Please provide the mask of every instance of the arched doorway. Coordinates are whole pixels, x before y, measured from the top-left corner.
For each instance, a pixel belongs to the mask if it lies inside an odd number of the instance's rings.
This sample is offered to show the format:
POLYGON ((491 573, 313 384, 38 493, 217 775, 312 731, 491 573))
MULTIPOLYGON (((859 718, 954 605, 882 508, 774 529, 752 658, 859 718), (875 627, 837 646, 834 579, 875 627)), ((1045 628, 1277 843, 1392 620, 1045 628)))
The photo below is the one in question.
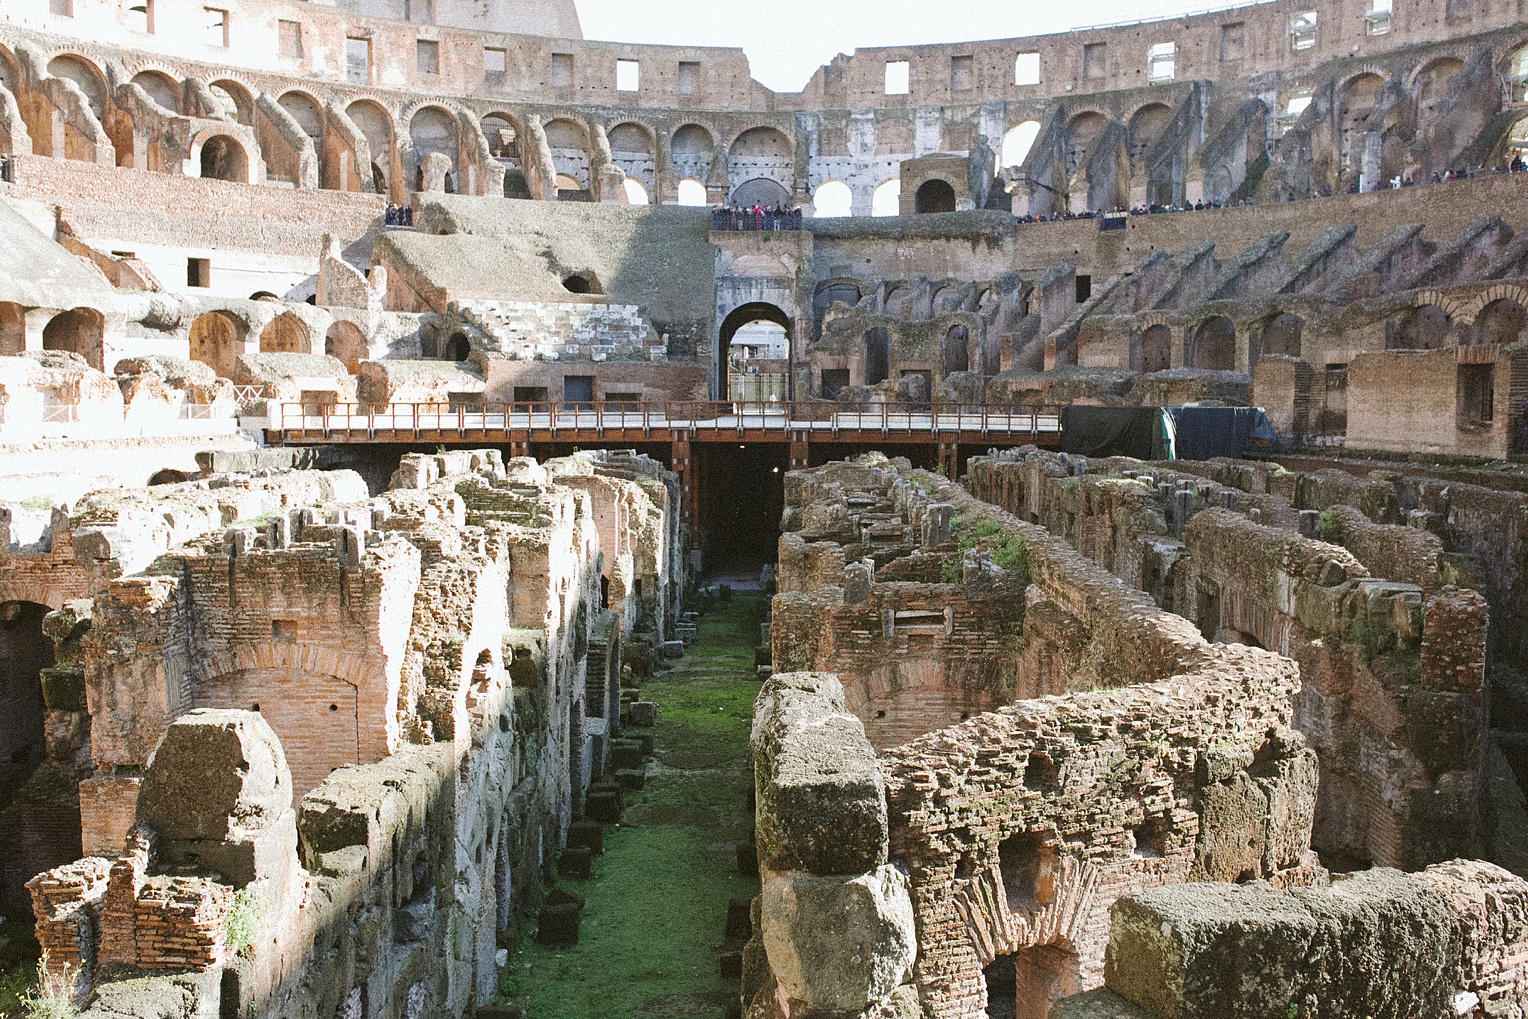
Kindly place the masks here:
POLYGON ((925 181, 915 192, 914 201, 914 212, 918 214, 952 212, 956 210, 956 198, 953 186, 941 179, 936 178, 925 181))
POLYGON ((55 316, 43 330, 43 349, 77 353, 93 368, 104 372, 104 316, 98 311, 88 308, 76 308, 55 316))
POLYGON ((265 326, 260 335, 259 348, 261 353, 311 353, 309 329, 306 324, 292 312, 287 312, 278 316, 265 326))
POLYGON ((1229 371, 1236 370, 1236 332, 1234 322, 1223 316, 1215 316, 1202 323, 1195 329, 1192 347, 1192 367, 1199 369, 1229 371))
POLYGON ((1302 348, 1303 319, 1291 313, 1281 313, 1269 321, 1262 334, 1261 347, 1261 354, 1281 355, 1297 358, 1301 356, 1302 348))
POLYGON ((194 321, 189 333, 189 355, 191 359, 208 365, 222 378, 232 378, 235 360, 244 352, 246 328, 242 323, 226 313, 213 311, 203 314, 194 321))
POLYGON ((756 205, 766 208, 772 208, 778 205, 789 205, 791 197, 787 189, 775 181, 765 178, 755 178, 739 186, 733 193, 731 204, 749 209, 756 205))
POLYGON ((1486 305, 1476 317, 1468 338, 1468 345, 1490 344, 1507 345, 1517 342, 1528 325, 1528 311, 1518 302, 1510 298, 1501 298, 1486 305))
POLYGON ((891 337, 886 329, 877 327, 869 330, 864 334, 863 342, 864 385, 873 386, 885 381, 890 377, 891 361, 891 337))
POLYGON ((1439 349, 1447 345, 1450 326, 1449 316, 1440 306, 1429 304, 1408 309, 1386 322, 1386 349, 1425 350, 1439 349))
POLYGON ((943 341, 943 375, 947 377, 956 373, 970 371, 969 340, 969 331, 965 325, 956 325, 949 329, 943 341))
POLYGON ((1165 324, 1156 324, 1143 331, 1138 341, 1133 367, 1142 374, 1168 370, 1171 365, 1171 329, 1165 324))
POLYGON ((249 168, 248 159, 243 146, 229 135, 219 134, 206 139, 202 147, 199 161, 201 177, 243 183, 249 182, 249 168))
POLYGON ((327 330, 325 340, 325 353, 338 359, 345 365, 347 371, 353 375, 358 373, 360 362, 369 356, 369 352, 366 337, 359 327, 349 322, 337 321, 327 330))
POLYGON ((752 323, 771 323, 784 330, 787 347, 787 360, 789 360, 788 346, 794 333, 790 316, 778 306, 762 302, 752 302, 736 308, 725 317, 719 329, 716 355, 717 371, 716 399, 728 400, 731 391, 729 367, 732 343, 740 329, 752 323))

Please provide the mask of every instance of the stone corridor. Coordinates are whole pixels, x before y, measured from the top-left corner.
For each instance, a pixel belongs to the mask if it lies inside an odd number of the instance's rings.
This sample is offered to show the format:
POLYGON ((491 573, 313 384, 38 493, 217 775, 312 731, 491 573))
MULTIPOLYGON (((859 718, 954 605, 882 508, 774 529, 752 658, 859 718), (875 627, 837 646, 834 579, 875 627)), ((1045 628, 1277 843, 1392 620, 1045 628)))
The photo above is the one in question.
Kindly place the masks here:
POLYGON ((624 735, 652 734, 653 754, 646 762, 644 788, 626 792, 621 824, 604 826, 604 853, 595 858, 589 880, 563 879, 557 886, 586 897, 578 945, 564 948, 540 944, 530 934, 511 952, 501 987, 501 1001, 519 1007, 527 1019, 667 1019, 721 1019, 736 1012, 737 973, 722 978, 722 955, 742 948, 726 938, 729 900, 749 901, 759 891, 756 878, 739 876, 737 844, 751 839, 749 735, 758 682, 754 677, 754 651, 768 601, 760 594, 748 591, 702 614, 695 641, 673 667, 643 684, 643 696, 658 704, 658 721, 653 729, 627 729, 624 735))

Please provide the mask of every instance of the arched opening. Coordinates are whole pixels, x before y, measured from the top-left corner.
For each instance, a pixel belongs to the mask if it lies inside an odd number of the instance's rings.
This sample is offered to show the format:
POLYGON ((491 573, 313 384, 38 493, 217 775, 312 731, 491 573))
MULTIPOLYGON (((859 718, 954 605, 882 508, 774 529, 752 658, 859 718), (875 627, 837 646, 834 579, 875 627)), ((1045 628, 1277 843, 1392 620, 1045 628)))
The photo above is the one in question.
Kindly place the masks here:
POLYGON ((445 347, 444 358, 451 361, 460 362, 466 361, 470 353, 470 342, 465 333, 457 332, 451 336, 445 347))
POLYGON ((873 386, 885 381, 890 377, 891 359, 891 336, 885 328, 868 329, 863 338, 864 385, 873 386))
POLYGON ((418 110, 409 121, 409 136, 414 160, 413 173, 416 190, 423 190, 435 182, 425 182, 423 178, 423 165, 426 157, 432 154, 439 154, 449 160, 448 182, 458 165, 458 138, 456 120, 447 112, 437 107, 429 106, 418 110))
MULTIPOLYGON (((635 122, 623 122, 609 129, 607 135, 612 161, 623 170, 627 179, 640 185, 647 196, 656 185, 656 168, 654 135, 646 126, 635 122)), ((644 202, 630 204, 648 204, 644 202)))
MULTIPOLYGON (((717 399, 728 399, 732 389, 730 371, 733 343, 740 330, 754 323, 765 323, 774 325, 783 332, 788 354, 788 346, 793 333, 791 319, 782 309, 775 305, 761 302, 754 302, 737 307, 724 318, 718 331, 718 345, 716 354, 717 372, 717 399)), ((750 333, 744 333, 745 340, 750 333)))
POLYGON ((370 165, 365 171, 370 177, 369 185, 374 194, 390 194, 391 169, 393 164, 394 136, 393 125, 390 115, 378 104, 368 101, 357 101, 346 107, 346 113, 365 138, 369 152, 370 165))
POLYGON ((956 198, 953 186, 948 182, 938 178, 934 178, 924 182, 917 190, 914 197, 914 212, 918 214, 952 212, 956 210, 956 198))
POLYGON ((558 118, 545 123, 544 132, 552 155, 554 169, 558 179, 559 192, 570 191, 588 192, 591 187, 590 174, 590 146, 588 133, 583 125, 566 118, 558 118), (563 182, 564 176, 572 181, 574 186, 570 187, 563 182))
POLYGON ((519 168, 521 164, 521 155, 520 132, 514 120, 506 114, 492 113, 483 117, 480 121, 480 126, 488 142, 491 155, 507 165, 519 168))
POLYGON ((628 177, 623 182, 623 194, 624 204, 639 206, 649 205, 649 196, 646 188, 638 181, 628 177))
POLYGON ((0 356, 15 356, 25 351, 25 312, 21 305, 8 302, 0 302, 0 356))
POLYGON ((1511 101, 1516 102, 1528 101, 1528 45, 1516 49, 1509 54, 1504 67, 1504 76, 1511 89, 1511 101))
POLYGON ((77 85, 84 95, 90 109, 100 121, 105 122, 107 89, 104 77, 95 65, 82 57, 66 54, 52 58, 47 65, 48 74, 56 78, 67 80, 77 85))
POLYGON ((1230 371, 1236 368, 1236 332, 1234 323, 1228 317, 1216 316, 1203 322, 1195 329, 1192 350, 1193 355, 1191 366, 1198 369, 1230 371))
POLYGON ((895 216, 900 215, 900 203, 901 185, 900 178, 893 178, 877 185, 872 198, 872 216, 881 217, 895 216))
POLYGON ((844 181, 830 180, 819 186, 813 196, 813 218, 829 218, 846 217, 852 214, 852 191, 844 181))
POLYGON ((1413 89, 1417 104, 1417 115, 1419 128, 1436 120, 1454 78, 1464 67, 1464 62, 1454 57, 1442 57, 1429 63, 1418 72, 1413 83, 1413 89))
POLYGON ((1298 358, 1302 353, 1303 318, 1290 313, 1281 313, 1269 321, 1262 334, 1261 347, 1261 354, 1281 355, 1298 358))
POLYGON ((226 313, 214 311, 203 314, 194 321, 189 333, 189 355, 191 359, 208 365, 222 378, 232 378, 236 358, 244 352, 246 328, 243 323, 226 313))
POLYGON ((1172 336, 1170 327, 1163 324, 1156 324, 1143 331, 1139 337, 1133 368, 1142 373, 1164 371, 1171 367, 1171 354, 1172 336))
POLYGON ((1440 306, 1430 304, 1408 309, 1386 321, 1386 350, 1431 350, 1446 347, 1451 323, 1448 315, 1440 306))
POLYGON ((45 326, 43 334, 43 349, 71 352, 79 355, 93 368, 104 372, 104 316, 98 311, 88 308, 76 308, 57 315, 45 326))
POLYGON ((306 93, 294 90, 281 95, 277 101, 279 106, 291 116, 312 143, 319 170, 319 183, 322 188, 332 186, 333 182, 328 179, 323 140, 325 117, 321 106, 316 99, 306 93))
POLYGON ((1152 147, 1162 135, 1172 118, 1171 109, 1164 104, 1152 103, 1139 108, 1130 118, 1128 130, 1128 143, 1131 169, 1133 173, 1142 173, 1146 169, 1145 160, 1152 147))
POLYGON ((1499 165, 1510 165, 1515 158, 1524 163, 1528 163, 1528 113, 1525 113, 1510 125, 1502 141, 1500 155, 1494 162, 1499 165))
POLYGON ((249 179, 248 158, 242 145, 229 135, 217 134, 206 139, 202 146, 199 160, 201 177, 236 182, 247 183, 249 179))
POLYGON ((1339 116, 1341 165, 1345 184, 1356 183, 1360 174, 1364 171, 1363 160, 1368 122, 1376 107, 1385 82, 1378 74, 1366 73, 1353 78, 1343 89, 1339 116))
POLYGON ((150 487, 183 483, 189 479, 187 473, 178 469, 164 468, 151 474, 147 483, 150 487))
POLYGON ((1491 344, 1507 345, 1519 341, 1528 323, 1528 311, 1518 302, 1510 298, 1501 298, 1486 305, 1476 317, 1467 339, 1468 345, 1491 344))
POLYGON ((168 113, 179 114, 181 100, 179 87, 168 75, 155 71, 144 71, 134 76, 132 82, 140 86, 150 99, 168 113))
POLYGON ((252 112, 253 106, 250 94, 243 86, 231 81, 220 80, 209 85, 209 90, 217 103, 221 112, 227 119, 246 126, 253 126, 252 112))
MULTIPOLYGON (((707 178, 715 154, 716 144, 714 137, 706 128, 693 124, 686 124, 677 129, 672 135, 669 146, 670 162, 675 173, 682 179, 689 178, 700 184, 707 178)), ((708 204, 704 202, 686 203, 681 196, 680 204, 708 204)))
POLYGON ((1038 121, 1025 121, 1008 130, 1004 136, 999 163, 1001 167, 1019 167, 1023 165, 1038 135, 1041 126, 1038 121))
POLYGON ((677 190, 677 203, 681 206, 702 207, 710 203, 705 185, 699 180, 686 178, 680 181, 677 190))
POLYGON ((263 328, 259 340, 259 349, 261 353, 311 353, 309 329, 306 324, 292 312, 285 312, 275 318, 263 328))
POLYGON ((983 971, 987 997, 986 1013, 989 1019, 1044 1019, 1051 1014, 1052 1006, 1062 998, 1081 993, 1080 958, 1066 943, 1059 942, 1055 944, 1026 946, 1013 954, 997 956, 983 971))
POLYGON ((820 340, 825 314, 835 304, 840 303, 852 308, 858 305, 861 299, 861 291, 858 284, 844 281, 822 285, 814 294, 813 307, 813 331, 811 339, 814 344, 820 340))
POLYGON ((1073 118, 1067 128, 1064 154, 1066 175, 1070 181, 1083 165, 1092 147, 1103 133, 1108 122, 1101 114, 1094 112, 1085 112, 1073 118))
POLYGON ((950 328, 946 334, 943 343, 943 373, 944 377, 961 372, 971 371, 969 351, 969 331, 965 325, 957 325, 950 328))
POLYGON ((766 178, 757 178, 748 181, 738 187, 733 193, 731 204, 745 208, 757 207, 772 208, 776 206, 789 206, 791 197, 790 192, 783 186, 774 180, 766 178))
POLYGON ((370 356, 365 334, 353 323, 338 320, 330 326, 325 335, 325 353, 341 361, 351 375, 357 374, 361 361, 370 356))
POLYGON ((776 128, 758 127, 743 131, 733 142, 730 148, 729 171, 736 190, 735 182, 766 178, 780 186, 782 191, 786 191, 785 201, 789 201, 788 187, 794 176, 794 147, 789 139, 776 128))
POLYGON ((558 192, 557 197, 560 201, 593 202, 592 192, 584 188, 581 182, 566 174, 556 174, 555 183, 558 192))

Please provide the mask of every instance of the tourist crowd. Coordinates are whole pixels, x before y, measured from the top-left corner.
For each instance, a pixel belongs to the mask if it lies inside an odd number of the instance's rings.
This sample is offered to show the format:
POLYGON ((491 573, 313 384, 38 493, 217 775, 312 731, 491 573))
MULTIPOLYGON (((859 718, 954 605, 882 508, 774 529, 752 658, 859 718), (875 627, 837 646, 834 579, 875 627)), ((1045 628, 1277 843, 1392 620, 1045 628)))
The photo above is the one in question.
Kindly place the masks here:
POLYGON ((386 226, 407 227, 413 227, 413 212, 411 206, 389 204, 386 207, 384 222, 386 226))
POLYGON ((803 214, 801 208, 789 208, 779 205, 769 208, 755 203, 753 207, 723 206, 712 209, 712 229, 718 231, 776 231, 799 230, 802 226, 803 214))

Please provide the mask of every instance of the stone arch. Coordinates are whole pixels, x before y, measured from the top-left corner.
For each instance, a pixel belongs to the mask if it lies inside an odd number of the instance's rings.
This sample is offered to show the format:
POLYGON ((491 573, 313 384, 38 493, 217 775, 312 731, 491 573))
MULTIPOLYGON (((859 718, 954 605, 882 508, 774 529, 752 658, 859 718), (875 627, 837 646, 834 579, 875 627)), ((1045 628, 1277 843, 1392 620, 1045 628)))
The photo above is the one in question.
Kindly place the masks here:
POLYGON ((1499 68, 1510 89, 1510 101, 1521 102, 1528 99, 1528 40, 1509 49, 1499 68))
POLYGON ((1386 349, 1397 350, 1426 350, 1439 349, 1448 345, 1451 320, 1447 312, 1437 304, 1424 304, 1404 310, 1386 322, 1386 349))
POLYGON ((0 84, 15 95, 18 91, 22 79, 12 51, 0 43, 0 84))
POLYGON ((1154 102, 1142 105, 1131 116, 1128 122, 1128 143, 1131 173, 1141 173, 1146 169, 1145 160, 1151 148, 1162 136, 1172 119, 1172 109, 1165 104, 1154 102))
POLYGON ((650 204, 650 198, 647 188, 637 179, 628 176, 622 182, 622 192, 620 196, 620 203, 635 206, 644 206, 650 204))
POLYGON ((191 153, 192 159, 199 168, 199 175, 203 178, 245 183, 251 183, 251 170, 249 158, 242 142, 231 134, 213 129, 204 134, 199 143, 193 144, 191 153))
POLYGON ((1132 368, 1142 374, 1166 370, 1171 367, 1172 329, 1166 323, 1156 323, 1143 329, 1132 345, 1132 368))
POLYGON ((193 321, 189 334, 189 355, 191 359, 208 365, 222 378, 232 378, 235 361, 245 351, 247 328, 242 321, 225 312, 214 311, 203 314, 193 321))
POLYGON ((677 202, 680 206, 695 207, 705 206, 709 204, 709 197, 704 183, 698 179, 686 178, 679 181, 677 189, 677 202))
POLYGON ((519 168, 523 166, 523 129, 517 118, 506 112, 495 110, 480 117, 479 125, 488 141, 491 154, 497 159, 509 166, 519 168))
POLYGON ((779 326, 785 330, 787 344, 791 344, 794 333, 792 318, 785 310, 774 304, 765 302, 749 302, 736 307, 724 317, 718 330, 718 340, 716 352, 717 376, 717 399, 726 399, 729 392, 728 370, 731 344, 739 328, 754 322, 769 322, 779 326))
POLYGON ((1457 56, 1444 55, 1427 62, 1418 69, 1412 79, 1412 92, 1417 101, 1419 122, 1432 119, 1440 102, 1446 95, 1454 76, 1464 69, 1466 63, 1457 56))
POLYGON ((377 194, 393 195, 395 139, 394 123, 390 114, 379 104, 370 100, 357 100, 346 107, 346 114, 367 141, 371 163, 364 176, 370 179, 372 190, 377 194))
POLYGON ((423 162, 429 154, 439 154, 449 159, 453 174, 459 167, 459 137, 456 119, 444 108, 434 105, 425 105, 414 111, 407 122, 412 158, 412 185, 415 190, 423 190, 423 162))
POLYGON ((1466 338, 1469 345, 1490 344, 1506 345, 1519 341, 1528 325, 1528 311, 1521 303, 1509 297, 1500 297, 1484 306, 1475 318, 1466 338))
POLYGON ((325 353, 341 361, 349 373, 357 374, 361 361, 369 357, 369 349, 366 336, 359 327, 353 323, 341 320, 333 323, 325 333, 325 353))
POLYGON ((794 175, 794 145, 784 133, 773 127, 759 126, 740 131, 729 145, 729 173, 734 189, 743 182, 761 178, 771 180, 787 191, 787 202, 794 175))
POLYGON ((85 57, 71 53, 64 53, 53 57, 48 63, 47 71, 50 76, 71 81, 81 89, 91 110, 104 125, 106 118, 107 99, 109 93, 106 77, 95 63, 85 57))
POLYGON ((656 185, 656 134, 650 127, 639 122, 629 120, 620 122, 609 128, 607 134, 612 161, 623 170, 628 180, 640 183, 646 193, 650 194, 656 185))
POLYGON ((253 127, 253 114, 254 104, 251 92, 244 85, 229 79, 220 79, 209 84, 209 89, 225 116, 232 121, 249 127, 253 127))
POLYGON ((43 333, 43 349, 77 353, 93 368, 104 372, 104 341, 105 321, 103 313, 91 308, 78 307, 54 316, 45 327, 43 333))
POLYGON ((583 124, 570 118, 563 117, 550 120, 543 127, 548 146, 551 151, 556 174, 572 179, 578 186, 572 189, 565 188, 559 181, 559 190, 589 191, 592 187, 589 132, 583 124))
POLYGON ((259 349, 261 353, 311 353, 310 333, 307 324, 293 312, 284 312, 273 319, 262 329, 259 340, 259 349))
POLYGON ((1232 371, 1236 369, 1236 327, 1232 320, 1225 316, 1211 316, 1194 327, 1192 335, 1190 366, 1198 369, 1232 371))
POLYGON ((324 115, 322 105, 310 93, 297 89, 292 89, 282 94, 277 101, 279 106, 289 114, 309 138, 313 139, 316 147, 321 147, 324 125, 324 115))
MULTIPOLYGON (((681 178, 691 178, 702 184, 708 178, 716 147, 715 135, 708 129, 695 123, 688 123, 676 128, 669 141, 669 161, 675 173, 681 178)), ((681 200, 680 204, 688 204, 681 200)))
POLYGON ((1073 116, 1068 122, 1065 133, 1064 150, 1064 165, 1069 180, 1084 166, 1092 147, 1102 136, 1108 125, 1108 118, 1098 111, 1085 110, 1073 116))
POLYGON ((19 304, 8 302, 0 302, 0 356, 12 356, 21 354, 26 348, 25 309, 19 304))
POLYGON ((1300 316, 1286 312, 1274 316, 1266 322, 1262 329, 1260 339, 1260 355, 1280 355, 1298 358, 1302 356, 1302 338, 1304 321, 1300 316))
POLYGON ((1370 70, 1355 75, 1341 86, 1338 117, 1339 147, 1343 173, 1355 180, 1363 168, 1364 142, 1369 120, 1377 106, 1386 83, 1385 78, 1376 72, 1370 70))
POLYGON ((899 177, 893 177, 877 185, 874 191, 872 199, 872 215, 879 217, 900 215, 900 204, 901 182, 899 177))
POLYGON ((1027 120, 1010 128, 1004 135, 999 161, 999 168, 1023 166, 1042 127, 1038 120, 1027 120))
POLYGON ((182 97, 180 85, 166 73, 156 70, 145 70, 133 75, 132 82, 140 86, 157 105, 171 113, 180 113, 182 97))
POLYGON ((956 197, 954 187, 948 182, 939 178, 930 178, 919 186, 914 197, 914 212, 918 214, 952 212, 956 210, 956 197))
POLYGON ((835 179, 831 179, 820 184, 813 194, 813 218, 829 218, 846 217, 852 214, 852 191, 846 182, 835 179))

